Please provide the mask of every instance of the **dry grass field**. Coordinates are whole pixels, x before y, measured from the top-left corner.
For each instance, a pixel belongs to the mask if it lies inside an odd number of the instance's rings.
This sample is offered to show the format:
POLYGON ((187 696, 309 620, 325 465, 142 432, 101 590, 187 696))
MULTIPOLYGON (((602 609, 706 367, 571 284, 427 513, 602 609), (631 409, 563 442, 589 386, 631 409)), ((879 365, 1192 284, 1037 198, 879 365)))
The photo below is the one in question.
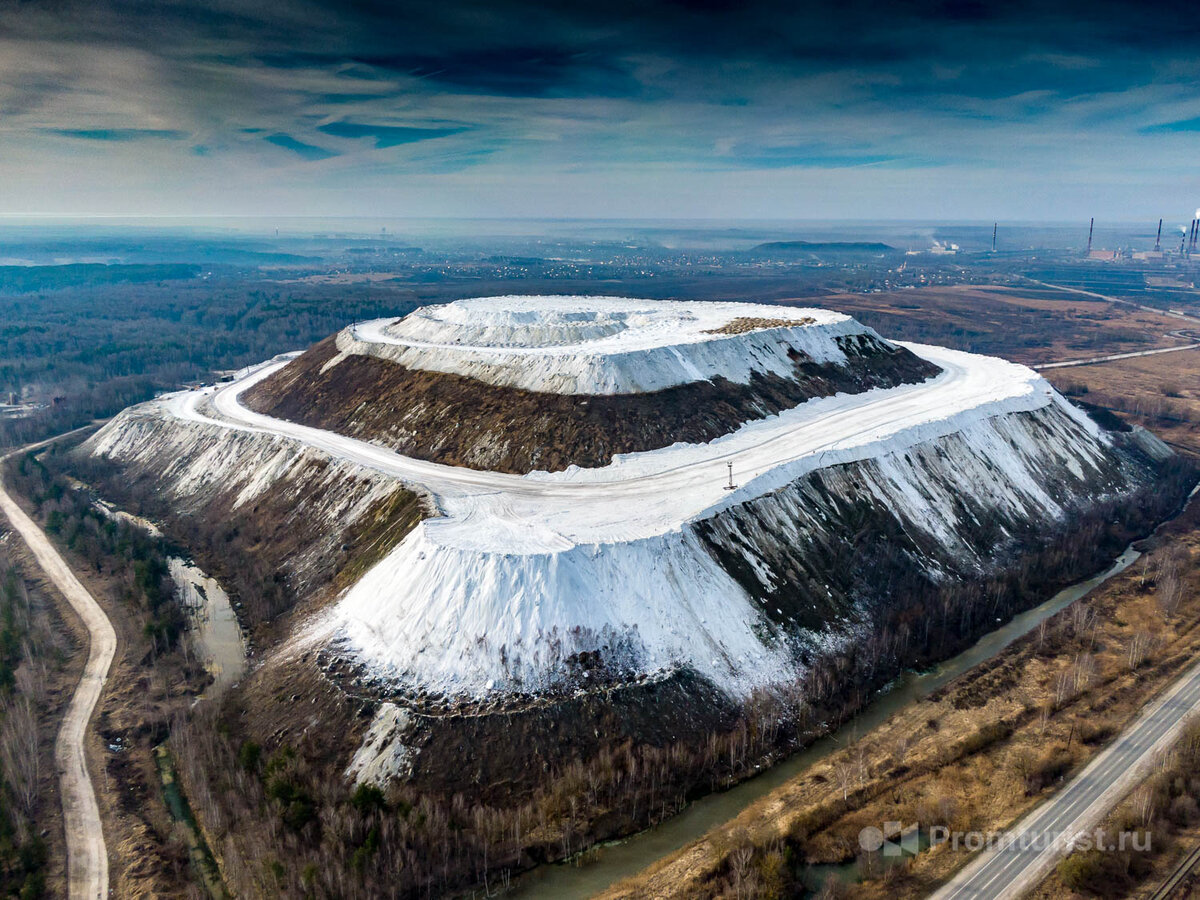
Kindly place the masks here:
POLYGON ((1048 370, 1044 373, 1054 386, 1069 396, 1083 402, 1111 410, 1127 420, 1148 428, 1179 449, 1200 454, 1200 348, 1196 349, 1076 367, 1048 370))
MULTIPOLYGON (((852 315, 888 338, 940 344, 974 352, 1002 356, 1024 364, 1033 365, 1171 346, 1186 342, 1169 335, 1187 324, 1178 319, 1130 306, 1036 286, 1021 288, 978 286, 952 286, 874 294, 835 294, 819 298, 816 304, 852 315)), ((813 298, 800 298, 789 302, 813 304, 813 298)))

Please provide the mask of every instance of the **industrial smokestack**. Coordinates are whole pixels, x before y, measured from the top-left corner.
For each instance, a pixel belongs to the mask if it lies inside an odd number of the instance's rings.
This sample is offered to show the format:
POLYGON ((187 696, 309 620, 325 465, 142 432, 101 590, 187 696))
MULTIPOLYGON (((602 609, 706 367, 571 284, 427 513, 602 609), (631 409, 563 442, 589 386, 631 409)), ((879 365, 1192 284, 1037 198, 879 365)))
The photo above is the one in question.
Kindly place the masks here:
POLYGON ((1089 228, 1089 233, 1086 252, 1090 255, 1092 248, 1094 225, 1094 217, 1091 217, 1089 228))
POLYGON ((993 254, 996 250, 997 236, 998 223, 994 223, 993 234, 992 249, 993 254))
POLYGON ((1155 252, 1161 252, 1161 239, 1163 220, 1164 219, 1160 218, 1158 226, 1158 231, 1156 239, 1156 243, 1154 249, 1155 252))

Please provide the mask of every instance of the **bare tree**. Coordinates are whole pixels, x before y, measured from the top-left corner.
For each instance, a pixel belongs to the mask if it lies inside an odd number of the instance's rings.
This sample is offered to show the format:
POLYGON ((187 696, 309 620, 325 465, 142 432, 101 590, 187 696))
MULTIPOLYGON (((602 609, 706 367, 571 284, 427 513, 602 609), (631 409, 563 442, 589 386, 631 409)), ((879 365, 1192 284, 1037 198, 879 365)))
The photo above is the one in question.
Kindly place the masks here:
POLYGON ((1153 636, 1144 629, 1138 629, 1130 639, 1127 656, 1127 663, 1130 670, 1135 670, 1145 662, 1150 653, 1153 643, 1153 636))
POLYGON ((1172 567, 1163 575, 1156 588, 1156 600, 1158 607, 1164 618, 1169 622, 1174 618, 1178 611, 1182 598, 1182 582, 1176 569, 1172 567))
POLYGON ((834 764, 834 771, 838 784, 842 791, 844 801, 848 801, 848 796, 850 788, 854 781, 859 771, 858 767, 854 761, 849 759, 843 758, 834 764))
POLYGON ((1076 603, 1071 608, 1070 617, 1071 621, 1072 635, 1076 638, 1081 638, 1086 631, 1093 624, 1095 617, 1094 609, 1089 605, 1082 603, 1076 603))
POLYGON ((1055 699, 1054 703, 1057 708, 1073 696, 1075 681, 1073 667, 1058 674, 1055 679, 1055 699))
POLYGON ((1082 653, 1077 656, 1072 666, 1072 675, 1074 682, 1073 691, 1076 695, 1085 690, 1091 685, 1097 674, 1097 665, 1094 657, 1088 653, 1082 653))
POLYGON ((1155 792, 1151 786, 1145 784, 1135 792, 1130 801, 1134 813, 1141 821, 1143 825, 1148 825, 1154 816, 1155 810, 1155 792))
POLYGON ((1036 757, 1032 750, 1026 747, 1018 747, 1010 754, 1010 763, 1014 773, 1022 781, 1022 786, 1026 793, 1030 793, 1030 787, 1036 767, 1036 757))
POLYGON ((730 857, 730 868, 736 897, 740 899, 744 896, 749 896, 751 892, 749 883, 750 867, 754 852, 753 847, 747 845, 734 850, 730 857))
POLYGON ((3 726, 0 730, 0 758, 3 762, 5 780, 20 808, 28 817, 34 813, 37 802, 40 768, 37 721, 31 700, 27 697, 19 697, 5 704, 3 712, 3 726))
POLYGON ((860 788, 865 786, 870 774, 870 768, 867 747, 859 743, 855 753, 855 766, 857 770, 857 780, 860 788))

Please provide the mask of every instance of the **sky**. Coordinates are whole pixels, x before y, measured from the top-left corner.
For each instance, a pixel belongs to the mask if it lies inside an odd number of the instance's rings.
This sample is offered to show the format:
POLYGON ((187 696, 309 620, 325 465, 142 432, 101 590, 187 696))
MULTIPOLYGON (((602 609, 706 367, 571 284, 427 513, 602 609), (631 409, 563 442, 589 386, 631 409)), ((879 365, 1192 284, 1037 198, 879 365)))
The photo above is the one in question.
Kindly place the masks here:
POLYGON ((1200 201, 1200 18, 1193 4, 971 0, 837 3, 628 0, 543 4, 514 0, 411 2, 300 0, 0 0, 0 214, 61 216, 286 216, 880 219, 1069 221, 1080 218, 1188 220, 1200 201))

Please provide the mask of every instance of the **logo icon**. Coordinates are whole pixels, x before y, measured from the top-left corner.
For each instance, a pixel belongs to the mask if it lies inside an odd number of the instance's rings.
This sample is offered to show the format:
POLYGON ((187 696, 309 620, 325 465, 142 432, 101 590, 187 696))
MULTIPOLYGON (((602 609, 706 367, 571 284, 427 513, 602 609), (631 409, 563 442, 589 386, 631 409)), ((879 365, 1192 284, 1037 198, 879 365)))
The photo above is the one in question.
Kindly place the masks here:
POLYGON ((880 852, 882 856, 891 858, 916 855, 920 849, 920 831, 917 823, 904 827, 900 821, 884 822, 883 827, 869 826, 862 829, 859 835, 859 844, 862 849, 870 853, 880 852))

